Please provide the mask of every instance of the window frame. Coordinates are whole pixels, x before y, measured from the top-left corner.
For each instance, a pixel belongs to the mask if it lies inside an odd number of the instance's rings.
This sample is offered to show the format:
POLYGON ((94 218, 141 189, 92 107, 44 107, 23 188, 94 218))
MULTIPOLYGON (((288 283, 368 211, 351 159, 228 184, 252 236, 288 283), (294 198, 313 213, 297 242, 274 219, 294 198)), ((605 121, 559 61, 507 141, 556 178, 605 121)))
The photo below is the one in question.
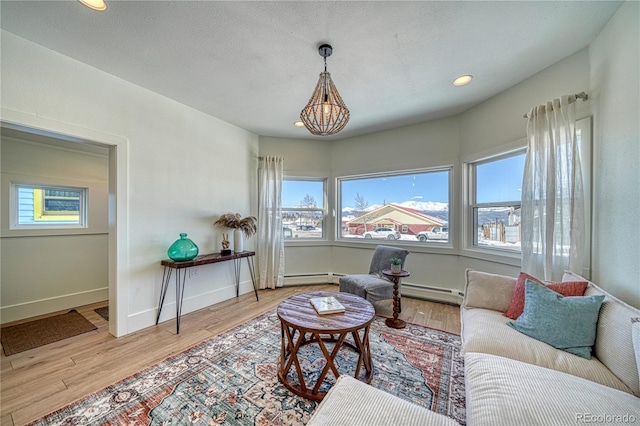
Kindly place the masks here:
POLYGON ((485 202, 481 203, 477 202, 477 176, 476 171, 478 166, 499 161, 524 154, 526 157, 526 146, 513 149, 466 163, 465 168, 468 174, 468 197, 467 202, 470 218, 469 224, 471 233, 467 237, 468 244, 473 249, 501 255, 513 256, 514 255, 521 259, 521 250, 514 250, 497 246, 483 246, 478 244, 478 215, 475 214, 476 209, 502 207, 512 207, 521 208, 521 200, 513 200, 498 202, 485 202))
MULTIPOLYGON (((455 215, 454 206, 454 190, 455 168, 453 164, 415 169, 387 171, 367 173, 363 173, 355 175, 345 175, 335 177, 335 208, 334 237, 335 241, 341 244, 364 244, 375 245, 382 244, 389 240, 357 238, 346 238, 342 236, 342 182, 347 181, 365 179, 389 177, 442 172, 448 172, 447 186, 448 210, 446 225, 442 225, 451 229, 455 215)), ((421 242, 416 237, 416 241, 400 239, 398 240, 393 240, 393 244, 408 245, 421 251, 431 251, 431 249, 448 250, 452 249, 455 241, 453 233, 449 233, 447 242, 441 240, 421 242)))
MULTIPOLYGON (((282 207, 283 217, 285 211, 306 212, 319 212, 322 216, 321 224, 322 233, 320 237, 299 237, 285 238, 284 233, 284 216, 283 219, 283 240, 285 243, 298 242, 313 242, 326 241, 328 237, 327 229, 328 203, 328 197, 327 193, 328 185, 328 178, 324 177, 314 177, 306 176, 302 177, 298 176, 285 176, 282 181, 313 182, 318 182, 322 183, 322 207, 282 207)), ((292 228, 292 236, 296 230, 292 228)))
POLYGON ((59 185, 35 183, 10 182, 10 225, 9 230, 64 229, 84 229, 88 228, 88 188, 64 185, 59 185), (78 218, 77 222, 65 222, 70 219, 69 215, 59 214, 63 212, 52 212, 48 214, 45 210, 45 201, 46 197, 45 190, 66 191, 79 192, 79 205, 78 218), (20 189, 34 190, 33 223, 20 223, 20 215, 19 211, 20 207, 19 194, 20 189))
MULTIPOLYGON (((473 180, 469 168, 469 164, 475 162, 506 155, 515 152, 527 149, 527 141, 525 137, 466 157, 461 159, 463 175, 463 184, 462 188, 463 200, 463 219, 461 224, 462 238, 461 254, 470 257, 520 267, 521 263, 521 252, 517 252, 505 250, 498 250, 485 247, 473 247, 473 232, 477 232, 474 223, 473 211, 470 206, 473 180)), ((587 265, 581 275, 586 277, 590 276, 591 255, 592 203, 592 151, 593 147, 592 126, 592 116, 587 116, 576 120, 576 131, 580 131, 580 154, 583 177, 583 183, 585 206, 585 241, 586 249, 583 264, 587 265)))

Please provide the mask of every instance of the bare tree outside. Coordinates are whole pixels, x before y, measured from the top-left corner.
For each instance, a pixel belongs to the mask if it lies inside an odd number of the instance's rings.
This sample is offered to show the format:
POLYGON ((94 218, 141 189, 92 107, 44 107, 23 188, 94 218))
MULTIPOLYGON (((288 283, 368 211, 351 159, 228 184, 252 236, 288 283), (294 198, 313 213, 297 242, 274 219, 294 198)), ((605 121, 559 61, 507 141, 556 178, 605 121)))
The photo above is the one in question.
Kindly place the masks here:
MULTIPOLYGON (((307 193, 303 199, 300 203, 300 207, 307 208, 316 208, 317 206, 316 202, 314 197, 308 194, 307 193)), ((314 212, 302 212, 302 218, 305 225, 311 225, 316 226, 317 219, 314 212)))
POLYGON ((369 207, 369 203, 363 196, 358 193, 355 194, 354 201, 355 215, 362 218, 365 233, 367 230, 367 217, 368 217, 366 209, 369 207))
POLYGON ((357 192, 354 198, 355 214, 358 216, 362 215, 366 213, 366 210, 369 206, 369 202, 362 196, 358 193, 357 192))

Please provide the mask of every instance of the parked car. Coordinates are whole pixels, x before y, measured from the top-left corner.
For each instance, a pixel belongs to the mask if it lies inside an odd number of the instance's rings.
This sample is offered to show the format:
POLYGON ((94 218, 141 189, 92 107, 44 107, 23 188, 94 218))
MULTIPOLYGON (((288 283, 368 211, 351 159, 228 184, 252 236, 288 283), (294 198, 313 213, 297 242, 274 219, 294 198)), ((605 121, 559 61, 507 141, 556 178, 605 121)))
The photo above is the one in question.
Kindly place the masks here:
POLYGON ((419 241, 438 240, 448 240, 448 227, 436 227, 429 231, 424 231, 417 233, 417 237, 419 241))
POLYGON ((293 238, 293 234, 292 229, 291 229, 287 227, 283 227, 283 236, 285 239, 292 238, 293 238))
POLYGON ((379 239, 396 240, 401 238, 401 234, 395 229, 382 227, 383 228, 377 228, 371 231, 366 231, 363 235, 365 239, 379 239))
POLYGON ((310 225, 298 225, 297 228, 299 230, 308 231, 317 229, 315 228, 317 227, 310 225))

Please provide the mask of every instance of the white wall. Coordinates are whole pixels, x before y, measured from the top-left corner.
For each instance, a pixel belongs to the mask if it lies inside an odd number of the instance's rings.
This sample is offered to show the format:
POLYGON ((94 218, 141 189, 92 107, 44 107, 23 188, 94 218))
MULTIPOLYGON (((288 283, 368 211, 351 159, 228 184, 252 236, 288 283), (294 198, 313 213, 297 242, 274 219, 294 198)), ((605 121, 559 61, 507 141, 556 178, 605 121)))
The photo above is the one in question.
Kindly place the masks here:
POLYGON ((108 157, 106 151, 99 153, 89 153, 81 150, 53 145, 43 138, 33 138, 21 139, 24 134, 3 130, 1 145, 2 158, 1 177, 2 232, 1 245, 1 319, 3 323, 105 300, 108 298, 108 238, 107 215, 108 179, 108 157), (81 187, 88 189, 88 228, 65 230, 12 230, 9 226, 9 208, 10 186, 11 182, 81 187))
MULTIPOLYGON (((461 138, 460 153, 462 158, 471 157, 486 152, 490 152, 495 149, 526 137, 526 119, 522 118, 531 108, 563 95, 589 91, 589 65, 587 48, 576 53, 543 70, 526 80, 501 93, 464 113, 460 117, 460 130, 461 138)), ((578 101, 577 108, 577 118, 588 115, 588 111, 584 111, 585 105, 578 101)))
MULTIPOLYGON (((167 257, 166 250, 181 232, 186 232, 198 245, 202 253, 219 251, 222 231, 213 227, 213 222, 221 213, 238 212, 243 215, 256 214, 256 182, 258 137, 251 133, 11 34, 2 30, 2 87, 1 100, 3 109, 19 112, 23 116, 43 117, 52 122, 117 136, 127 140, 127 166, 128 195, 126 217, 117 218, 125 222, 128 231, 127 240, 117 242, 127 248, 129 255, 119 272, 125 291, 126 306, 118 307, 125 312, 118 315, 126 323, 117 334, 125 334, 154 324, 162 273, 159 261, 167 257)), ((222 263, 202 267, 198 278, 188 280, 183 311, 188 312, 234 296, 232 264, 222 263)), ((170 288, 161 320, 175 316, 174 293, 170 288)), ((243 293, 251 288, 248 270, 243 262, 241 276, 243 293)), ((244 249, 254 248, 254 240, 248 240, 244 249)))
MULTIPOLYGON (((219 249, 220 231, 211 227, 215 216, 225 212, 256 213, 256 174, 258 153, 285 156, 285 172, 292 176, 306 175, 328 177, 332 192, 335 176, 447 164, 454 164, 456 189, 451 208, 459 208, 452 220, 461 228, 461 162, 514 144, 525 135, 525 121, 522 117, 531 107, 552 98, 585 90, 592 99, 577 108, 579 117, 594 114, 594 147, 593 278, 605 289, 639 307, 640 255, 638 232, 628 232, 638 207, 639 174, 638 85, 638 2, 626 2, 588 49, 582 50, 459 116, 340 141, 277 139, 257 136, 3 31, 2 36, 2 108, 126 138, 128 145, 127 247, 130 253, 126 266, 126 333, 152 324, 162 272, 158 263, 179 232, 187 232, 205 252, 219 249), (389 161, 397 151, 406 153, 389 161)), ((462 290, 464 267, 514 275, 519 271, 517 264, 478 258, 460 250, 461 235, 454 235, 455 248, 442 253, 427 249, 416 249, 407 260, 412 284, 462 290)), ((330 240, 319 245, 298 242, 287 248, 287 274, 326 272, 349 273, 365 270, 372 250, 330 240)), ((188 283, 184 312, 233 296, 230 266, 218 265, 202 270, 200 277, 188 283)), ((247 272, 243 266, 243 291, 248 291, 247 272)))
POLYGON ((593 263, 593 278, 596 283, 631 304, 640 307, 640 229, 635 222, 640 208, 640 87, 638 80, 640 75, 640 3, 627 1, 623 4, 589 48, 590 92, 594 115, 594 145, 593 160, 594 164, 593 263))
MULTIPOLYGON (((583 49, 534 75, 528 79, 460 115, 460 158, 463 163, 476 160, 512 149, 526 146, 526 121, 523 117, 532 107, 566 94, 572 94, 590 90, 589 85, 588 54, 587 49, 583 49)), ((520 269, 520 261, 507 265, 496 263, 497 258, 486 257, 472 251, 462 249, 457 281, 464 280, 463 271, 468 268, 516 276, 520 269), (483 256, 488 261, 482 260, 483 256)), ((590 115, 589 103, 579 103, 576 108, 578 119, 590 115)))
MULTIPOLYGON (((450 219, 454 247, 450 249, 432 249, 414 245, 409 247, 411 254, 407 259, 406 268, 411 271, 411 276, 403 281, 403 285, 412 290, 404 293, 451 300, 451 295, 423 292, 419 288, 432 287, 457 291, 463 291, 465 268, 516 276, 519 271, 519 259, 501 259, 497 257, 477 255, 462 249, 462 162, 472 158, 499 152, 507 146, 519 146, 526 135, 526 121, 522 116, 533 106, 566 93, 588 91, 588 55, 586 49, 554 65, 516 86, 458 116, 337 141, 329 142, 320 139, 309 141, 288 140, 260 137, 260 154, 279 154, 285 157, 285 169, 305 158, 320 158, 322 161, 304 163, 297 169, 332 176, 330 190, 334 190, 336 177, 348 175, 453 165, 454 193, 450 201, 453 214, 450 219), (325 157, 316 155, 319 149, 330 150, 331 162, 327 165, 325 157), (315 154, 305 157, 304 153, 309 148, 315 154)), ((367 270, 375 244, 367 245, 332 240, 330 271, 337 274, 357 273, 367 270)), ((287 241, 287 274, 293 273, 288 260, 300 254, 299 248, 287 241)), ((318 272, 318 265, 310 257, 307 264, 299 258, 295 265, 303 270, 318 272)), ((582 105, 580 109, 582 115, 588 115, 582 105)))
MULTIPOLYGON (((316 164, 306 164, 299 170, 311 170, 328 175, 336 176, 453 164, 456 187, 452 207, 456 212, 452 218, 454 249, 441 251, 412 247, 406 266, 413 274, 402 282, 413 286, 412 293, 421 287, 436 287, 462 291, 465 268, 516 276, 520 269, 519 261, 480 255, 463 249, 460 231, 462 226, 461 205, 462 163, 525 145, 526 121, 523 116, 532 107, 565 94, 588 92, 591 100, 577 103, 577 118, 594 115, 594 178, 593 225, 594 242, 592 278, 607 290, 636 306, 640 306, 640 290, 638 270, 640 264, 639 231, 629 232, 629 224, 625 219, 640 210, 638 203, 639 174, 637 166, 639 158, 638 103, 638 2, 624 5, 593 44, 538 73, 530 78, 458 116, 329 143, 320 139, 313 141, 298 141, 260 138, 260 149, 263 154, 278 153, 285 157, 285 163, 297 161, 305 155, 290 156, 291 149, 298 146, 304 151, 309 147, 330 149, 332 163, 328 166, 324 160, 316 164)), ((346 242, 330 241, 332 245, 330 271, 338 274, 360 272, 367 269, 373 248, 346 242)), ((317 271, 317 265, 309 259, 302 269, 317 271)), ((294 250, 288 245, 287 256, 294 250)))

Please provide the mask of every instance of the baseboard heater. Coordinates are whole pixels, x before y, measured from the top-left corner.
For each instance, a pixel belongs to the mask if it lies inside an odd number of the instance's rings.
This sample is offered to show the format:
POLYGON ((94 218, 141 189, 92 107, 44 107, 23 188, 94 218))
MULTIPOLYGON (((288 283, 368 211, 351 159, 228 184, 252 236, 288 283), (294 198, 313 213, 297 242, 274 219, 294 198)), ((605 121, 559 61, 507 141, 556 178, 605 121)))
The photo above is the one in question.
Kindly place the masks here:
MULTIPOLYGON (((404 295, 421 299, 451 303, 460 305, 461 304, 464 293, 455 289, 449 289, 437 287, 412 284, 403 282, 402 285, 402 291, 404 295)), ((343 276, 346 274, 323 273, 307 273, 305 274, 293 274, 285 275, 285 285, 305 285, 329 283, 338 284, 339 277, 343 276)))
POLYGON ((405 288, 411 288, 416 289, 433 291, 445 293, 458 295, 459 292, 457 290, 441 288, 437 287, 425 286, 420 286, 413 284, 408 284, 402 283, 402 287, 405 288))
POLYGON ((305 274, 289 274, 284 276, 285 285, 295 285, 314 284, 333 283, 333 273, 307 273, 305 274))

